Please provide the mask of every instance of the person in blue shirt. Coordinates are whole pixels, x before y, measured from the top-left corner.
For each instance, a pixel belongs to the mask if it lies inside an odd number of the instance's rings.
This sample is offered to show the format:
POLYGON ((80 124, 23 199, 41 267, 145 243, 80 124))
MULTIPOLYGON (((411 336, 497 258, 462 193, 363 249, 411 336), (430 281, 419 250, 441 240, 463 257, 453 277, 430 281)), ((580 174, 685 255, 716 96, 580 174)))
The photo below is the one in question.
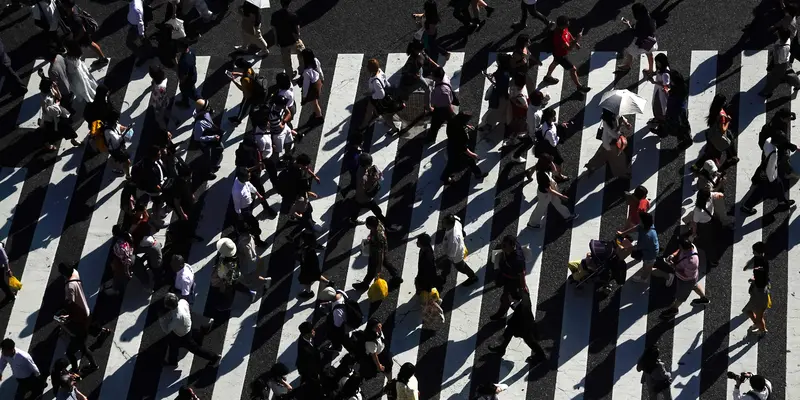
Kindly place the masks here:
POLYGON ((645 212, 639 212, 640 223, 626 230, 618 232, 618 235, 623 236, 637 230, 637 241, 633 256, 642 260, 643 266, 640 272, 638 272, 630 279, 640 282, 647 282, 655 264, 659 249, 659 243, 658 236, 653 223, 653 216, 645 212))

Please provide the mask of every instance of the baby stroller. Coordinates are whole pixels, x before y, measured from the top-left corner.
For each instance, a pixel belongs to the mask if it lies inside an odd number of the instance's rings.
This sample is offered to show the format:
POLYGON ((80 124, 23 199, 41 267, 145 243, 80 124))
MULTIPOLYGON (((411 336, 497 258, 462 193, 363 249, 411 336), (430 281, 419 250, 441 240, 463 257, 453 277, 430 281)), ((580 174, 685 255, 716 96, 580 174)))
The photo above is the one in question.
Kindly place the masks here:
POLYGON ((584 259, 576 261, 572 261, 568 264, 571 274, 568 278, 568 282, 576 285, 576 288, 581 288, 584 283, 595 280, 602 284, 599 290, 607 294, 613 292, 612 280, 616 281, 618 285, 624 284, 624 273, 626 266, 625 262, 619 255, 617 251, 621 244, 616 241, 611 241, 591 240, 589 243, 589 251, 584 259), (620 279, 620 271, 622 274, 620 279))

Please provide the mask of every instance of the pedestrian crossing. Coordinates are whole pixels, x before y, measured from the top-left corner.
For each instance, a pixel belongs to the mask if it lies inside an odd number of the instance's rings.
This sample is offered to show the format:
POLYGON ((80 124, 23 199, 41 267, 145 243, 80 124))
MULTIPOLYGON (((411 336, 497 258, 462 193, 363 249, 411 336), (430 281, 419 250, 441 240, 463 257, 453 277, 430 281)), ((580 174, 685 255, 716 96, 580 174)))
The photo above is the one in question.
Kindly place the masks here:
MULTIPOLYGON (((314 217, 320 224, 322 273, 358 299, 363 311, 383 321, 395 373, 405 361, 417 364, 422 399, 469 399, 480 382, 508 383, 508 399, 645 399, 635 362, 646 347, 657 344, 673 374, 673 398, 728 398, 733 384, 724 377, 727 370, 765 373, 774 385, 773 399, 790 399, 789 390, 800 388, 798 322, 800 279, 794 265, 800 233, 797 213, 775 211, 774 200, 759 205, 755 216, 743 216, 734 206, 736 227, 728 241, 722 229, 701 244, 701 281, 713 303, 702 309, 684 304, 674 322, 658 320, 659 311, 670 303, 672 290, 629 282, 607 298, 566 283, 566 262, 584 257, 590 239, 610 239, 625 221, 618 193, 642 185, 648 188, 662 249, 666 248, 682 217, 691 210, 696 189, 688 168, 702 150, 707 109, 717 92, 736 98, 729 108, 739 134, 740 161, 728 178, 725 191, 729 208, 747 196, 751 175, 760 161, 756 135, 778 107, 800 111, 800 100, 793 98, 776 107, 757 95, 766 72, 766 51, 743 51, 735 79, 718 79, 717 51, 666 52, 690 83, 689 120, 695 140, 685 151, 675 149, 675 139, 660 139, 645 127, 653 114, 649 107, 633 120, 631 181, 614 180, 602 169, 562 185, 578 218, 566 225, 554 213, 539 230, 526 227, 536 203, 536 184, 523 184, 523 170, 536 162, 531 153, 523 165, 511 163, 511 152, 502 148, 500 129, 480 135, 476 148, 480 168, 489 175, 481 181, 467 177, 445 188, 439 179, 447 161, 444 131, 430 147, 419 143, 427 122, 411 125, 404 120, 401 135, 387 135, 388 125, 380 121, 368 130, 366 146, 385 177, 376 201, 390 222, 402 225, 407 237, 390 239, 390 258, 405 282, 380 304, 370 304, 365 295, 349 288, 366 276, 366 258, 360 256, 360 242, 369 235, 365 227, 350 228, 344 221, 352 213, 342 190, 350 180, 340 172, 347 136, 362 124, 367 54, 338 54, 321 60, 327 77, 320 102, 325 118, 321 126, 309 127, 297 151, 309 154, 321 183, 315 184, 314 217), (513 234, 533 251, 525 279, 538 315, 542 343, 555 365, 528 366, 525 361, 530 352, 521 340, 514 339, 502 361, 487 350, 500 339, 503 326, 489 319, 499 305, 491 254, 505 234, 513 234), (441 291, 446 323, 436 331, 423 324, 413 285, 419 253, 414 240, 421 232, 433 235, 441 254, 440 219, 451 212, 462 217, 469 254, 467 262, 478 275, 478 284, 462 288, 464 277, 452 272, 441 291), (770 333, 758 342, 746 333, 749 323, 740 311, 746 302, 749 272, 741 271, 755 242, 767 241, 771 249, 773 308, 766 313, 770 333), (704 247, 718 241, 728 247, 716 268, 705 266, 704 247)), ((201 242, 193 243, 184 256, 194 269, 198 292, 193 311, 215 315, 215 325, 203 344, 223 356, 218 367, 206 368, 207 361, 185 354, 174 369, 161 367, 164 347, 155 308, 164 294, 133 278, 121 299, 105 294, 112 228, 121 218, 117 203, 122 181, 93 151, 64 142, 47 164, 13 165, 0 167, 0 239, 8 248, 13 272, 25 284, 16 301, 0 309, 0 332, 30 351, 43 371, 64 353, 65 344, 52 334, 59 282, 55 264, 75 261, 94 316, 114 333, 96 349, 100 369, 78 385, 89 398, 173 399, 182 385, 191 384, 203 399, 251 398, 250 382, 264 375, 277 360, 290 367, 289 383, 300 384, 294 365, 298 327, 303 321, 323 322, 325 313, 312 301, 297 299, 301 289, 285 216, 259 221, 269 246, 261 254, 260 267, 274 282, 254 304, 237 292, 231 311, 215 310, 216 295, 209 289, 215 241, 229 233, 233 218, 229 202, 236 149, 247 129, 247 120, 235 126, 227 120, 238 113, 243 93, 223 76, 230 63, 215 57, 197 56, 199 90, 220 113, 219 122, 225 130, 223 160, 218 176, 197 188, 194 217, 201 242)), ((599 99, 607 91, 628 84, 649 102, 653 89, 642 72, 621 78, 615 75, 615 52, 592 52, 582 77, 592 89, 583 97, 575 97, 564 70, 557 66, 558 84, 544 85, 542 66, 536 73, 536 84, 549 94, 560 122, 572 122, 561 143, 565 173, 576 178, 599 144, 595 137, 600 121, 599 99)), ((116 82, 111 99, 121 107, 122 123, 140 126, 129 149, 133 159, 141 158, 139 147, 148 145, 149 69, 114 60, 108 67, 93 72, 96 79, 116 82)), ((461 109, 476 111, 475 126, 490 110, 485 94, 492 84, 476 72, 495 64, 496 54, 474 56, 454 51, 442 64, 461 100, 461 109)), ((38 74, 32 73, 25 98, 11 110, 18 127, 14 134, 32 135, 39 115, 38 74)), ((170 123, 184 158, 191 163, 199 151, 190 144, 192 111, 173 107, 170 123)), ((395 75, 407 60, 402 52, 378 57, 387 75, 395 75)), ((270 77, 279 70, 277 61, 268 57, 253 67, 270 77)), ((11 398, 16 388, 13 378, 0 381, 0 398, 11 398)), ((298 103, 294 126, 299 127, 314 112, 298 103)), ((378 395, 382 383, 372 379, 364 386, 364 398, 378 395)), ((540 56, 545 67, 554 59, 545 53, 540 56)), ((167 246, 166 229, 155 238, 167 246)), ((790 190, 790 198, 800 199, 796 184, 790 190)), ((628 277, 641 267, 632 263, 628 277)), ((167 89, 177 96, 174 81, 167 89)), ((268 200, 277 209, 277 195, 268 200)))

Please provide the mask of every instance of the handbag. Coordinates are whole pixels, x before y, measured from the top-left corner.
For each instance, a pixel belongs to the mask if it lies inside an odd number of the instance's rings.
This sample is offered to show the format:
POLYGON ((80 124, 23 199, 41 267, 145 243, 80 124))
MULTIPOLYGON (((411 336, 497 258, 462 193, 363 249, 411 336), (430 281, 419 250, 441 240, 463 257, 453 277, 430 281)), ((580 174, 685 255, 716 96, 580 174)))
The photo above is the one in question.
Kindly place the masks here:
POLYGON ((368 291, 368 298, 370 302, 375 302, 384 300, 388 295, 388 285, 386 281, 382 278, 378 276, 369 288, 368 291))
POLYGON ((16 291, 20 291, 22 288, 22 283, 15 276, 11 275, 8 279, 8 285, 12 290, 16 291))

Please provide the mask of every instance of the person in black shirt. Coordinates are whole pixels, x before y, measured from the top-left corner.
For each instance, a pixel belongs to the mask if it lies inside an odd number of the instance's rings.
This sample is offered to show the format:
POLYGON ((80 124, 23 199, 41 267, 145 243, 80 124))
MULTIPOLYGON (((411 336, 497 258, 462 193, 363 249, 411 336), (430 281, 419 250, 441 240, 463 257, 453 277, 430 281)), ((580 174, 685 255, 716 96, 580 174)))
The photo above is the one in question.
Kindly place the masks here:
POLYGON ((291 0, 281 0, 281 9, 275 12, 271 17, 270 25, 272 26, 275 32, 277 43, 281 50, 281 58, 285 73, 290 76, 294 76, 291 60, 291 54, 292 46, 295 46, 300 38, 300 21, 296 14, 292 12, 288 9, 291 0))
POLYGON ((549 205, 551 205, 559 212, 566 222, 573 220, 577 215, 571 214, 568 208, 562 204, 562 200, 568 200, 569 198, 557 190, 556 181, 552 174, 555 170, 555 166, 552 155, 543 152, 540 156, 535 167, 536 173, 537 189, 537 203, 528 223, 528 227, 536 229, 540 228, 543 219, 546 215, 549 205))
POLYGON ((753 258, 745 265, 744 270, 753 269, 753 277, 748 281, 750 282, 749 293, 750 297, 748 302, 742 310, 753 322, 753 324, 748 331, 762 335, 767 333, 766 325, 764 316, 770 302, 769 288, 770 284, 769 275, 769 264, 765 255, 766 251, 766 244, 759 241, 752 246, 753 258))
POLYGON ((448 139, 447 142, 448 160, 440 179, 446 184, 452 184, 454 181, 454 173, 468 166, 476 179, 483 179, 489 174, 483 173, 477 165, 478 155, 471 149, 471 143, 474 139, 475 132, 475 128, 468 124, 472 114, 461 111, 449 123, 446 130, 448 139))
POLYGON ((179 49, 181 54, 178 63, 178 68, 179 88, 182 95, 182 99, 175 104, 185 109, 189 107, 189 100, 196 100, 199 98, 196 87, 197 78, 196 57, 194 53, 186 42, 180 42, 179 49))
POLYGON ((500 344, 489 346, 489 350, 503 355, 513 336, 522 338, 524 342, 536 355, 529 357, 525 360, 532 363, 537 362, 546 361, 546 355, 542 347, 537 341, 538 336, 534 312, 529 295, 525 290, 517 289, 512 295, 515 301, 511 306, 514 310, 511 316, 508 320, 502 335, 503 338, 500 344))
POLYGON ((630 21, 623 18, 622 23, 634 30, 635 42, 628 47, 625 53, 625 57, 622 64, 618 67, 618 71, 624 73, 628 72, 631 68, 634 56, 638 56, 642 54, 646 54, 648 61, 648 69, 644 70, 649 74, 654 74, 654 57, 653 52, 658 49, 656 38, 656 24, 645 6, 639 2, 632 5, 632 13, 636 21, 635 25, 631 25, 630 21))
POLYGON ((82 17, 77 11, 77 7, 73 0, 68 0, 61 4, 64 16, 63 20, 70 33, 67 40, 79 44, 82 48, 89 47, 100 57, 92 65, 97 66, 107 65, 110 61, 105 56, 100 46, 93 40, 91 36, 86 30, 82 17))
POLYGON ((504 319, 514 297, 518 291, 524 291, 526 295, 528 291, 525 280, 526 268, 524 254, 522 248, 514 236, 508 235, 502 239, 501 246, 502 253, 499 255, 498 272, 496 285, 503 288, 500 300, 500 306, 497 312, 490 317, 493 320, 499 320, 504 319))
POLYGON ((425 232, 417 237, 416 243, 419 249, 418 270, 414 283, 418 294, 425 293, 430 293, 431 290, 439 285, 440 280, 437 274, 435 256, 431 236, 425 232))

